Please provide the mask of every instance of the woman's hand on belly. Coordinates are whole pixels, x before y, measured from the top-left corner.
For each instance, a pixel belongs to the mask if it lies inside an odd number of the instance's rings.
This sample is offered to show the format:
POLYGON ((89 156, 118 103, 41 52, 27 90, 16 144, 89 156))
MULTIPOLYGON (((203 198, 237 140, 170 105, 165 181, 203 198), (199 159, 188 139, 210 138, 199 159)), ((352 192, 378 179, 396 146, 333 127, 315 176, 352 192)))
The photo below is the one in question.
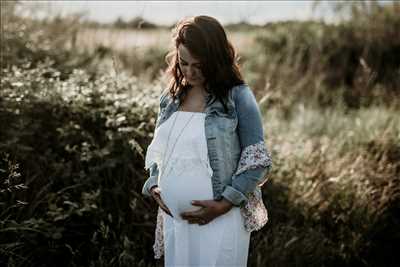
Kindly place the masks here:
POLYGON ((210 200, 193 200, 191 205, 201 207, 200 210, 183 212, 179 215, 181 215, 182 219, 187 220, 191 224, 195 224, 204 225, 208 223, 217 217, 222 215, 228 212, 234 205, 230 202, 224 198, 220 201, 210 200))

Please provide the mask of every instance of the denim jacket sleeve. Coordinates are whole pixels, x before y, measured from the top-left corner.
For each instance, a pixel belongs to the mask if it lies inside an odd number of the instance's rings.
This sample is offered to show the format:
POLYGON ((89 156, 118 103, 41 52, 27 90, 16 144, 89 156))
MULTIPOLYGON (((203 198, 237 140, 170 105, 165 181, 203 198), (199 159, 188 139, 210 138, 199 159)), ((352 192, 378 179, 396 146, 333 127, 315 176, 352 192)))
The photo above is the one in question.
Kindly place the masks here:
POLYGON ((249 194, 255 190, 257 185, 262 185, 266 180, 266 178, 272 168, 272 163, 270 154, 265 144, 261 113, 253 93, 246 84, 232 90, 238 90, 233 94, 238 120, 238 132, 241 148, 241 153, 237 168, 232 178, 232 184, 225 187, 222 196, 231 202, 235 206, 244 206, 248 201, 249 194))
MULTIPOLYGON (((159 173, 159 170, 157 164, 158 163, 154 163, 148 168, 149 172, 149 177, 145 182, 142 188, 142 194, 151 197, 150 190, 154 185, 157 185, 157 181, 159 173)), ((156 123, 155 127, 157 127, 159 122, 161 109, 164 102, 166 96, 165 91, 160 95, 159 100, 159 105, 158 110, 156 123)))

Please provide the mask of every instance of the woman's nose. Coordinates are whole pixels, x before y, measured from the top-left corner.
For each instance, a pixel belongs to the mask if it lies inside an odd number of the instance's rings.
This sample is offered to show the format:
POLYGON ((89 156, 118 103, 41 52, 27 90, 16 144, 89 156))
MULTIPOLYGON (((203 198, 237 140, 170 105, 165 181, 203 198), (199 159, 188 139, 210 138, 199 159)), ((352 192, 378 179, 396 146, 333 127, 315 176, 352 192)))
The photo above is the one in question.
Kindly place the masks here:
POLYGON ((195 71, 194 68, 188 67, 186 74, 187 72, 187 76, 191 77, 195 75, 195 71))
POLYGON ((189 67, 189 75, 193 76, 195 73, 195 69, 191 67, 189 67))

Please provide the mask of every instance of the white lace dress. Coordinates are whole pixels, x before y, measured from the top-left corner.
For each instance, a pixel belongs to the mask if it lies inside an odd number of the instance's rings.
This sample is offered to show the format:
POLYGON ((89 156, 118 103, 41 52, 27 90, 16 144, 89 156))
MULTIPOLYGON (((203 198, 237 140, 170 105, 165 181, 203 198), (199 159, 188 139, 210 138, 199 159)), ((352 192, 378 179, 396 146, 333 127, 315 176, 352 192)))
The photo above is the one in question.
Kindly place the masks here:
POLYGON ((228 212, 216 218, 206 225, 191 224, 181 218, 179 214, 184 211, 195 210, 201 208, 190 204, 191 200, 213 200, 213 195, 211 179, 212 171, 209 163, 204 126, 205 113, 196 112, 176 111, 163 123, 156 129, 153 140, 147 149, 145 163, 146 167, 156 162, 161 173, 162 167, 162 160, 165 154, 169 157, 164 173, 158 182, 161 193, 161 197, 174 216, 173 218, 163 211, 164 258, 165 266, 247 266, 247 262, 250 238, 250 232, 245 230, 243 218, 238 207, 234 207, 228 212), (170 157, 172 147, 183 127, 193 114, 191 120, 180 136, 170 157), (166 151, 166 142, 175 117, 178 116, 170 136, 168 151, 166 151))

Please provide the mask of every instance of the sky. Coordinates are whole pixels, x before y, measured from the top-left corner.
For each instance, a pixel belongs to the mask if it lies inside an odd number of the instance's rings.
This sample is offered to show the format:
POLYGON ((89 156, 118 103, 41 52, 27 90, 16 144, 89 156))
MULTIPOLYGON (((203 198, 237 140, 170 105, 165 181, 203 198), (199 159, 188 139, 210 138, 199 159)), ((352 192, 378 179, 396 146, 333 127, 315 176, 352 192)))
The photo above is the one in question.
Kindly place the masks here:
POLYGON ((129 20, 135 17, 140 16, 153 23, 170 25, 185 16, 202 15, 209 15, 215 17, 223 24, 244 21, 255 24, 265 24, 266 22, 284 20, 303 20, 312 18, 317 19, 322 18, 328 22, 333 21, 334 17, 331 11, 324 3, 313 13, 311 8, 314 1, 95 1, 23 1, 24 4, 33 5, 41 4, 45 6, 45 11, 37 16, 49 15, 52 16, 59 14, 64 15, 79 12, 87 12, 84 18, 105 23, 115 21, 119 16, 125 20, 129 20))

